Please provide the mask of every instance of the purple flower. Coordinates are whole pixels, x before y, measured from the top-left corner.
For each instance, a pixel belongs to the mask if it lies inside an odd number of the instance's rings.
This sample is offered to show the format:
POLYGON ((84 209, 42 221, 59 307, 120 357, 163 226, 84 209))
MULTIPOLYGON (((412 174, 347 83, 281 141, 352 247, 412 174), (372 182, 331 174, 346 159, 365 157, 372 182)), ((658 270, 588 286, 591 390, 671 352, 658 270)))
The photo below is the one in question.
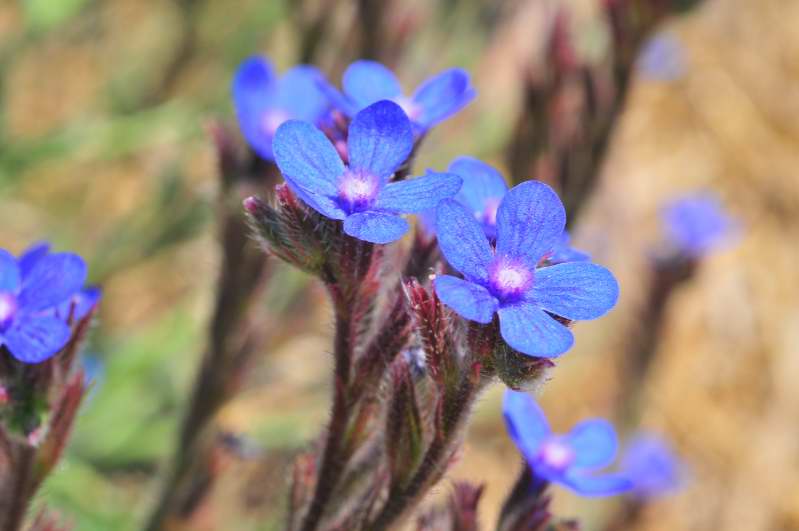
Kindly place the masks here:
POLYGON ((324 76, 314 67, 306 65, 298 65, 285 72, 282 77, 278 78, 271 63, 262 57, 252 57, 245 60, 238 68, 234 78, 232 88, 237 117, 242 133, 252 148, 262 157, 268 160, 273 160, 272 144, 273 136, 280 125, 291 118, 315 122, 321 119, 331 104, 320 88, 320 83, 324 76))
POLYGON ((520 184, 510 190, 499 204, 496 217, 496 247, 492 246, 482 227, 468 208, 454 200, 445 200, 439 203, 436 222, 440 249, 451 266, 463 274, 464 279, 442 274, 435 281, 435 289, 443 303, 465 318, 482 323, 490 323, 495 313, 499 315, 500 331, 505 342, 518 351, 531 356, 555 357, 565 352, 572 346, 574 339, 569 329, 552 316, 557 316, 570 320, 581 320, 599 318, 614 306, 618 297, 618 285, 612 274, 603 267, 588 262, 575 262, 537 268, 542 258, 561 241, 565 223, 565 210, 556 193, 546 184, 531 181, 520 184))
POLYGON ((730 240, 730 237, 736 228, 734 222, 726 213, 716 197, 708 192, 684 197, 674 201, 665 207, 662 215, 667 234, 680 252, 692 258, 699 258, 721 247, 730 240))
POLYGON ((453 196, 463 183, 457 175, 429 171, 425 176, 397 182, 388 182, 391 176, 409 156, 413 143, 410 122, 400 107, 389 101, 380 101, 358 113, 350 124, 347 145, 349 165, 344 164, 336 149, 324 134, 310 123, 292 120, 281 126, 276 133, 274 144, 275 159, 284 177, 293 190, 303 201, 323 215, 334 220, 343 220, 344 231, 355 238, 374 243, 382 244, 394 241, 403 236, 410 226, 399 214, 419 212, 436 206, 440 200, 453 196))
POLYGON ((37 246, 18 260, 5 250, 0 249, 0 346, 4 346, 15 358, 26 363, 39 363, 52 356, 65 346, 71 335, 71 328, 56 313, 59 307, 81 290, 86 277, 86 265, 79 256, 69 253, 48 254, 48 249, 37 246))
POLYGON ((681 485, 683 473, 681 464, 664 440, 651 434, 643 434, 637 436, 630 441, 624 454, 621 467, 624 475, 630 479, 633 485, 632 493, 639 497, 648 498, 670 493, 674 491, 681 485))
POLYGON ((615 460, 617 448, 617 437, 611 424, 602 419, 581 420, 567 435, 553 434, 541 409, 528 394, 506 389, 503 404, 503 411, 509 433, 535 475, 539 479, 563 485, 584 496, 598 496, 619 494, 632 489, 632 483, 623 474, 599 472, 615 460))
POLYGON ((476 92, 470 84, 468 73, 461 69, 455 68, 446 70, 424 82, 410 97, 404 95, 396 76, 386 67, 376 61, 360 60, 351 64, 344 73, 342 83, 344 95, 332 86, 323 82, 322 86, 332 102, 349 116, 353 116, 359 111, 380 100, 391 100, 400 105, 415 127, 417 131, 423 132, 454 114, 465 106, 476 96, 476 92))

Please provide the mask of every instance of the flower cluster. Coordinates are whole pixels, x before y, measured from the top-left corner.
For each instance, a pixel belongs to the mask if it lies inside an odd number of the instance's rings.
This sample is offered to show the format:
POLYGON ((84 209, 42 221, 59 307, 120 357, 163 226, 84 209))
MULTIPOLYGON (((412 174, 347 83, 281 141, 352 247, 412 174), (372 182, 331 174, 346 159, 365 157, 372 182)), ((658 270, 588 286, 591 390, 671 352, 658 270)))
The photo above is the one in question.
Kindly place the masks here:
POLYGON ((84 261, 77 255, 70 253, 50 253, 48 244, 40 244, 30 248, 17 259, 6 250, 0 249, 0 346, 4 346, 17 360, 27 363, 38 363, 46 360, 63 348, 71 337, 70 322, 82 319, 90 312, 100 298, 100 291, 96 288, 84 288, 87 271, 84 261))
MULTIPOLYGON (((276 165, 286 182, 276 188, 272 204, 252 196, 243 202, 251 221, 272 254, 319 277, 329 289, 336 321, 333 413, 323 448, 301 483, 315 487, 295 501, 307 530, 322 522, 333 492, 339 492, 341 471, 376 434, 369 427, 380 417, 387 423, 382 437, 388 478, 370 477, 369 496, 387 492, 373 510, 365 509, 366 528, 386 528, 406 507, 441 476, 473 401, 488 383, 500 379, 512 387, 541 380, 546 369, 573 345, 572 322, 600 318, 615 306, 620 290, 612 273, 569 245, 564 204, 550 185, 533 180, 509 187, 500 171, 474 157, 458 156, 445 171, 430 170, 416 177, 412 169, 415 150, 431 127, 463 108, 476 95, 465 72, 453 68, 427 81, 408 98, 394 75, 379 63, 358 60, 345 71, 341 93, 310 67, 297 67, 276 82, 266 61, 251 58, 240 67, 233 85, 239 125, 255 152, 276 165), (407 214, 418 214, 420 218, 412 245, 389 252, 384 246, 400 240, 411 228, 407 214), (374 401, 380 382, 388 382, 387 399, 374 401), (425 379, 431 384, 420 401, 415 381, 425 379)), ((553 435, 539 409, 528 395, 509 390, 504 403, 508 429, 540 481, 561 483, 586 496, 634 491, 641 470, 653 471, 651 455, 631 463, 629 472, 598 473, 615 459, 617 440, 613 428, 602 419, 582 422, 566 435, 553 435)))

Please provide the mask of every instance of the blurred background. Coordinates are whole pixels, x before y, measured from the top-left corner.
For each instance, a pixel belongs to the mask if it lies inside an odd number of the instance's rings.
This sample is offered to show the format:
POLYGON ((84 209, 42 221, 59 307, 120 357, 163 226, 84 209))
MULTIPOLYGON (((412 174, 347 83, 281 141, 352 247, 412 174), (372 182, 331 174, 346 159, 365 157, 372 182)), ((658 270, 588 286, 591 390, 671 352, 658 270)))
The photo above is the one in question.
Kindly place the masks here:
MULTIPOLYGON (((313 61, 336 83, 348 62, 368 54, 395 68, 407 91, 429 76, 452 65, 468 68, 479 95, 473 104, 437 128, 424 143, 416 168, 444 168, 455 155, 467 154, 484 159, 511 175, 526 91, 551 56, 551 20, 567 5, 571 52, 584 62, 602 65, 613 38, 597 15, 601 2, 589 0, 422 0, 385 2, 381 26, 368 26, 362 2, 243 0, 1 0, 0 19, 0 245, 16 253, 35 241, 49 239, 57 249, 77 251, 89 261, 91 281, 103 285, 104 297, 86 361, 96 384, 78 420, 67 457, 39 496, 81 531, 137 529, 151 508, 203 348, 220 261, 215 216, 219 179, 208 124, 217 119, 235 126, 229 94, 231 76, 240 61, 254 53, 266 54, 283 70, 301 60, 313 61)), ((799 3, 782 0, 706 0, 688 12, 659 21, 631 73, 626 103, 609 137, 597 183, 573 224, 576 245, 619 276, 623 298, 609 317, 576 326, 577 345, 561 361, 539 396, 556 430, 566 431, 577 419, 614 415, 625 383, 624 357, 640 324, 651 255, 663 239, 659 211, 672 198, 698 190, 713 190, 743 230, 735 244, 709 256, 667 302, 653 360, 637 396, 641 425, 670 439, 689 469, 684 490, 649 504, 634 528, 653 530, 799 530, 799 352, 799 31, 799 3)), ((220 412, 218 423, 236 436, 235 448, 221 448, 213 463, 221 472, 205 504, 191 516, 191 529, 279 529, 289 459, 321 430, 328 411, 330 313, 323 291, 303 274, 278 264, 261 304, 270 340, 247 373, 241 394, 220 412)), ((501 386, 497 384, 480 402, 453 476, 487 484, 481 511, 488 529, 518 471, 518 457, 505 432, 500 412, 501 386)), ((555 513, 582 519, 585 529, 603 529, 619 500, 584 500, 556 488, 555 513)))

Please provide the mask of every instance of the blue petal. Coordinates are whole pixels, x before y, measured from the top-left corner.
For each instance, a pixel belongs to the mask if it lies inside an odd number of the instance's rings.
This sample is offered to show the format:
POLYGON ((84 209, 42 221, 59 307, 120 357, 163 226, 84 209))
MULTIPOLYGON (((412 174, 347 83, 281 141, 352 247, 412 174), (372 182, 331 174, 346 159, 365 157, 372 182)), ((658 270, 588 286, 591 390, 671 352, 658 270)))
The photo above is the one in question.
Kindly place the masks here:
POLYGON ((21 318, 5 335, 6 345, 8 349, 15 358, 26 363, 39 363, 51 357, 64 347, 71 337, 71 330, 62 320, 52 316, 27 316, 21 318))
POLYGON ((259 56, 253 56, 242 62, 237 69, 233 79, 232 91, 237 108, 264 108, 269 102, 268 96, 276 80, 274 69, 271 62, 259 56))
POLYGON ((344 231, 351 236, 369 242, 379 244, 386 244, 398 240, 406 233, 409 228, 407 221, 400 217, 392 214, 372 211, 367 211, 348 216, 344 221, 344 231))
POLYGON ((533 398, 526 393, 507 389, 504 394, 503 405, 503 412, 509 434, 528 461, 535 461, 540 444, 552 434, 551 429, 543 412, 533 398))
POLYGON ((437 173, 428 170, 425 176, 397 182, 389 183, 380 193, 377 200, 376 208, 399 213, 415 213, 435 207, 442 200, 454 196, 462 186, 462 180, 459 176, 448 173, 437 173))
POLYGON ((334 198, 314 193, 299 187, 287 179, 287 183, 292 191, 302 202, 323 215, 328 218, 336 220, 342 220, 346 218, 347 214, 339 205, 334 198))
POLYGON ((337 151, 325 135, 311 123, 295 120, 291 120, 280 126, 276 132, 273 147, 275 160, 286 181, 311 193, 335 198, 338 193, 338 180, 345 170, 344 165, 337 151))
POLYGON ((41 242, 31 246, 23 252, 18 261, 21 276, 23 277, 27 276, 39 260, 48 254, 50 250, 50 244, 46 242, 41 242))
POLYGON ((538 269, 535 273, 534 284, 530 296, 539 306, 557 315, 574 320, 595 319, 605 314, 616 304, 619 294, 618 284, 610 271, 598 265, 585 262, 571 262, 538 269))
POLYGON ((57 316, 63 319, 69 318, 72 311, 73 321, 79 321, 91 312, 100 300, 102 296, 102 292, 99 287, 93 286, 82 290, 70 299, 61 304, 57 312, 57 316))
POLYGON ((604 419, 593 419, 583 421, 577 424, 565 438, 574 452, 575 458, 571 466, 577 468, 597 468, 607 466, 615 459, 618 443, 616 433, 612 425, 604 419))
POLYGON ((494 200, 499 202, 507 192, 508 187, 500 172, 491 166, 475 158, 463 156, 456 159, 450 164, 448 171, 456 174, 463 178, 464 183, 456 199, 467 206, 475 213, 483 213, 489 201, 494 200))
POLYGON ((523 302, 499 308, 500 331, 503 338, 507 344, 516 350, 529 356, 550 358, 559 356, 569 350, 574 343, 573 335, 569 330, 543 311, 531 303, 523 302))
POLYGON ((629 443, 624 455, 621 468, 624 474, 633 482, 636 495, 646 497, 657 496, 674 490, 681 485, 683 473, 682 465, 667 444, 661 438, 651 435, 646 434, 637 436, 629 443))
POLYGON ((470 85, 468 73, 461 69, 456 68, 447 70, 430 79, 418 88, 414 94, 413 99, 421 108, 421 112, 415 121, 424 128, 429 128, 454 114, 465 106, 476 96, 476 92, 470 85))
POLYGON ((413 135, 410 122, 402 109, 396 104, 389 101, 380 101, 358 112, 349 128, 348 144, 349 164, 353 170, 365 170, 385 182, 408 157, 413 147, 413 135))
POLYGON ((19 297, 20 307, 29 312, 56 307, 80 291, 85 281, 87 273, 87 267, 82 258, 75 254, 69 253, 57 253, 46 256, 39 261, 27 277, 23 279, 21 292, 19 297))
POLYGON ((286 71, 277 82, 277 86, 274 97, 274 106, 286 111, 289 117, 312 122, 317 122, 330 105, 328 98, 320 87, 324 76, 317 68, 306 65, 298 65, 286 71))
POLYGON ((482 286, 448 275, 438 275, 435 280, 435 289, 438 296, 444 304, 466 319, 485 324, 490 323, 498 307, 498 301, 482 286))
POLYGON ((232 91, 237 117, 242 134, 256 152, 267 159, 272 160, 272 133, 264 125, 265 113, 273 104, 276 80, 273 68, 270 62, 260 57, 251 57, 244 61, 238 68, 234 77, 232 91))
POLYGON ((365 60, 361 60, 353 63, 348 67, 343 76, 342 84, 345 94, 354 101, 358 109, 362 109, 378 101, 392 99, 402 94, 402 90, 396 76, 387 68, 378 62, 365 60))
POLYGON ((16 258, 10 253, 3 249, 0 249, 0 292, 16 292, 20 284, 20 270, 16 258))
POLYGON ((606 496, 619 494, 630 491, 633 486, 631 481, 625 477, 619 474, 610 474, 591 476, 572 473, 564 475, 561 479, 561 483, 584 496, 606 496))
POLYGON ((519 184, 507 192, 497 211, 497 234, 496 249, 498 255, 522 259, 530 268, 534 268, 545 253, 552 249, 559 241, 565 226, 566 217, 564 208, 557 194, 547 185, 541 182, 530 181, 519 184))
POLYGON ((481 227, 471 213, 461 204, 451 199, 447 199, 440 202, 437 208, 436 221, 436 227, 439 247, 448 263, 465 276, 467 280, 484 285, 488 285, 488 267, 493 259, 493 251, 481 227))

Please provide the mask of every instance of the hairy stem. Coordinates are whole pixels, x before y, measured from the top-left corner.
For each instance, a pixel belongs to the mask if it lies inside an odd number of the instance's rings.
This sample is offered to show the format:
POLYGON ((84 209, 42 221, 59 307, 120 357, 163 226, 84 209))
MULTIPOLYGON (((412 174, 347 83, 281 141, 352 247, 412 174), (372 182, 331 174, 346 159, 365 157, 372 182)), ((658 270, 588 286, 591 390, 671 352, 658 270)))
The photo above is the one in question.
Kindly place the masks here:
POLYGON ((436 473, 440 472, 449 456, 450 451, 456 443, 475 398, 483 386, 481 382, 475 382, 468 374, 464 374, 462 378, 456 394, 446 405, 443 413, 440 435, 436 436, 426 451, 421 463, 413 476, 405 486, 392 488, 389 493, 387 502, 368 529, 374 531, 386 529, 404 515, 427 490, 436 473))

